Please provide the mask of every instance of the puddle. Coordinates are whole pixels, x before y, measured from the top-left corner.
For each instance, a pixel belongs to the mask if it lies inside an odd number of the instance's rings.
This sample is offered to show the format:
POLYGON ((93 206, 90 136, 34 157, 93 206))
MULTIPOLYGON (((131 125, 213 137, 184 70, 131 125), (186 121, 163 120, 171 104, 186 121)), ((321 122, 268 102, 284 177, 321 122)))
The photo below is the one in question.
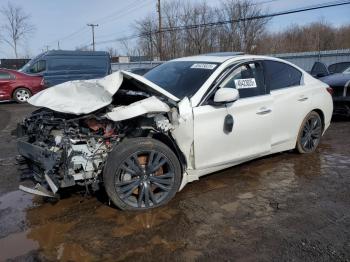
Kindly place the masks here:
POLYGON ((0 239, 0 261, 2 261, 24 255, 31 251, 35 250, 39 248, 39 246, 38 242, 32 240, 27 238, 28 232, 24 231, 19 233, 11 234, 8 236, 4 238, 0 239))
POLYGON ((101 206, 96 212, 97 217, 116 223, 113 230, 113 236, 117 237, 121 237, 134 234, 142 231, 151 229, 167 221, 172 219, 178 212, 175 210, 168 207, 164 207, 147 212, 141 213, 135 213, 121 212, 111 208, 105 206, 101 206))
POLYGON ((26 209, 33 206, 33 201, 32 203, 33 196, 21 191, 17 190, 3 195, 0 198, 0 238, 0 261, 1 261, 18 256, 23 255, 30 251, 37 249, 39 246, 37 242, 31 240, 27 238, 28 233, 27 229, 26 218, 26 209))
MULTIPOLYGON (((0 238, 2 238, 12 233, 13 233, 25 230, 27 226, 26 223, 26 209, 33 206, 33 201, 32 203, 33 196, 21 191, 17 190, 18 191, 13 191, 5 194, 0 197, 0 238)), ((0 245, 0 250, 2 248, 0 245)))

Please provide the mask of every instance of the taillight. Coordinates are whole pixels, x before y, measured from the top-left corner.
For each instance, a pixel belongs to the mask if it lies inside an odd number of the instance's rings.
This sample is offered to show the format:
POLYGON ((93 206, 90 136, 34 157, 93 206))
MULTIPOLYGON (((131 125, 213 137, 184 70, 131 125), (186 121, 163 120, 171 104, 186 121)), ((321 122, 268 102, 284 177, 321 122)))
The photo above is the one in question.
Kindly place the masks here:
POLYGON ((45 81, 43 77, 41 81, 41 86, 45 86, 45 81))
POLYGON ((334 92, 332 88, 331 87, 327 87, 326 90, 331 94, 329 95, 333 95, 334 92))

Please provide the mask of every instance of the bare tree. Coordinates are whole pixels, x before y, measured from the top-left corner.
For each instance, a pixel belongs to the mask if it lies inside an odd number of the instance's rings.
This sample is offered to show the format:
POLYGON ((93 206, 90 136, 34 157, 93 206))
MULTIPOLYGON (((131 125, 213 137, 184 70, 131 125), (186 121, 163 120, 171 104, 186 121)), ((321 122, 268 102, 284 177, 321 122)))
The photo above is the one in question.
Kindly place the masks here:
POLYGON ((18 57, 18 47, 19 43, 23 40, 30 34, 34 32, 35 30, 34 26, 30 24, 30 16, 24 12, 22 8, 14 5, 9 2, 5 7, 4 5, 0 11, 4 18, 5 24, 1 28, 2 38, 4 42, 11 46, 14 51, 16 59, 18 57))
POLYGON ((148 16, 140 20, 136 21, 135 28, 138 33, 141 37, 138 40, 138 44, 137 42, 138 47, 141 51, 142 55, 149 57, 150 61, 154 59, 154 55, 157 54, 158 47, 159 41, 159 34, 155 33, 158 29, 156 20, 153 16, 148 16))
MULTIPOLYGON (((244 21, 236 22, 213 26, 211 23, 218 21, 236 20, 240 18, 247 18, 263 14, 263 10, 250 0, 224 0, 219 8, 215 9, 208 4, 206 0, 199 0, 195 2, 191 2, 188 0, 168 0, 163 2, 162 7, 163 26, 166 30, 162 33, 163 39, 163 55, 165 59, 177 58, 181 56, 220 51, 237 51, 254 52, 259 40, 264 34, 268 19, 257 19, 253 20, 247 19, 244 21), (184 27, 179 31, 178 27, 184 27)), ((151 57, 153 53, 157 50, 159 34, 154 33, 158 30, 157 19, 154 14, 137 21, 135 26, 136 30, 141 36, 138 41, 138 46, 144 55, 151 57)))
POLYGON ((112 46, 113 47, 107 47, 106 50, 110 55, 112 57, 118 56, 118 52, 117 48, 116 48, 112 46))
POLYGON ((261 41, 259 41, 258 48, 258 52, 266 54, 273 53, 304 52, 307 51, 318 51, 350 48, 350 39, 349 35, 350 31, 350 25, 345 25, 339 28, 333 26, 322 19, 321 20, 304 26, 292 25, 280 32, 274 33, 265 33, 261 41))
MULTIPOLYGON (((211 40, 212 38, 210 37, 212 28, 208 26, 194 26, 186 30, 185 31, 186 51, 186 55, 194 54, 198 54, 212 51, 211 40)), ((205 0, 199 3, 190 4, 188 1, 187 4, 183 6, 183 13, 182 17, 183 25, 190 27, 193 25, 197 25, 206 24, 212 22, 214 17, 212 9, 208 5, 205 0)))

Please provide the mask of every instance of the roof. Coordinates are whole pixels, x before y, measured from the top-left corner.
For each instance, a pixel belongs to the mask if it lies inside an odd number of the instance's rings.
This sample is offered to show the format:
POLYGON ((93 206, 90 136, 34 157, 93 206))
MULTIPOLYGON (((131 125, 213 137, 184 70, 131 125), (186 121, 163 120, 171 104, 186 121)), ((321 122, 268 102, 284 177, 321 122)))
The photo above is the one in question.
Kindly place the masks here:
POLYGON ((291 64, 290 62, 283 60, 279 58, 266 56, 258 55, 251 55, 240 53, 234 53, 226 52, 228 53, 223 52, 225 53, 218 53, 206 54, 202 55, 185 57, 173 60, 171 61, 187 61, 198 62, 219 63, 223 63, 229 60, 234 61, 236 61, 248 59, 265 59, 279 61, 286 63, 291 64))
POLYGON ((76 55, 89 56, 104 56, 108 55, 109 57, 109 53, 105 51, 83 51, 65 50, 50 50, 48 51, 43 53, 43 54, 48 55, 71 55, 78 56, 76 55))
POLYGON ((210 53, 194 56, 179 58, 172 61, 192 61, 205 62, 222 63, 230 59, 240 57, 240 58, 245 56, 244 53, 240 52, 219 52, 215 53, 210 53))

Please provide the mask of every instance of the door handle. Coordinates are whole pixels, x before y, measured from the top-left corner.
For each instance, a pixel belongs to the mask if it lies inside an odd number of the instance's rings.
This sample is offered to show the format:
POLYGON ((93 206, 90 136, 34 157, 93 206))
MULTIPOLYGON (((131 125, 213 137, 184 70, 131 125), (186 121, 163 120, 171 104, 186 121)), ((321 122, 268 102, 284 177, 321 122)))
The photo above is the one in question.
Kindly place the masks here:
POLYGON ((304 96, 300 96, 298 100, 298 101, 302 102, 308 100, 308 97, 304 96))
POLYGON ((256 114, 261 115, 263 115, 271 113, 273 111, 271 109, 264 107, 260 108, 256 113, 256 114))

